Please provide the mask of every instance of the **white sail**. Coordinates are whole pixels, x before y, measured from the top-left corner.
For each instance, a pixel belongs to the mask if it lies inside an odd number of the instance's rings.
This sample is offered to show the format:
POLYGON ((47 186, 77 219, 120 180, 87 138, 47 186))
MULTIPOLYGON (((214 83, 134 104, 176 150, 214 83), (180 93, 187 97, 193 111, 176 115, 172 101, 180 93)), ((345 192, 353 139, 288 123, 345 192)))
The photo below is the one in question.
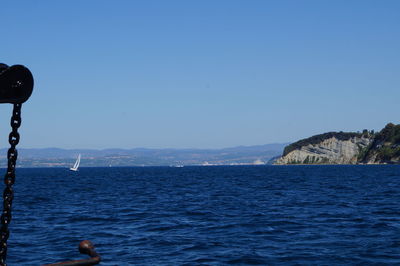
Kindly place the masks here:
POLYGON ((69 169, 72 171, 77 171, 79 167, 81 156, 81 154, 79 154, 77 159, 73 167, 69 169))
POLYGON ((80 162, 81 156, 79 153, 78 158, 74 166, 74 168, 78 169, 80 162))

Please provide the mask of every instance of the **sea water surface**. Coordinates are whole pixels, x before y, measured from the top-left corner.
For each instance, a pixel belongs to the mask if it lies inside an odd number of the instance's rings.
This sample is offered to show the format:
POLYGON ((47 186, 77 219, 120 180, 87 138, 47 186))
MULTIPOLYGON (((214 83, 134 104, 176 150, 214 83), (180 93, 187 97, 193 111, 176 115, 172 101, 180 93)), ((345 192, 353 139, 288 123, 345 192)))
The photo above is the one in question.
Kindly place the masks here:
POLYGON ((8 265, 37 265, 87 257, 78 253, 77 246, 81 240, 88 239, 92 241, 103 258, 102 265, 248 265, 252 264, 271 265, 281 264, 290 265, 363 265, 400 264, 400 166, 243 166, 221 167, 186 167, 82 168, 77 172, 71 172, 66 169, 18 169, 9 244, 8 265))

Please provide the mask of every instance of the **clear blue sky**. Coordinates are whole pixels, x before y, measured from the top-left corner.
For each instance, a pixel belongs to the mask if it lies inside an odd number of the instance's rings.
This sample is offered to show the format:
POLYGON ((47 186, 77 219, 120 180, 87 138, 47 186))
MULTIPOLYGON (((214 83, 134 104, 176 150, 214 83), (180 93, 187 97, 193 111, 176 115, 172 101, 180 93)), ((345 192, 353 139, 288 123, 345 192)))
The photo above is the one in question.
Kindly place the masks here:
MULTIPOLYGON (((293 141, 327 131, 357 131, 365 128, 379 130, 388 122, 400 123, 400 1, 318 1, 259 1, 253 0, 151 1, 35 1, 2 1, 0 8, 0 61, 9 64, 23 63, 32 70, 36 81, 33 96, 23 107, 23 117, 21 147, 104 148, 116 147, 125 148, 143 147, 160 148, 214 148, 293 141)), ((11 106, 0 106, 1 146, 6 146, 11 106)))

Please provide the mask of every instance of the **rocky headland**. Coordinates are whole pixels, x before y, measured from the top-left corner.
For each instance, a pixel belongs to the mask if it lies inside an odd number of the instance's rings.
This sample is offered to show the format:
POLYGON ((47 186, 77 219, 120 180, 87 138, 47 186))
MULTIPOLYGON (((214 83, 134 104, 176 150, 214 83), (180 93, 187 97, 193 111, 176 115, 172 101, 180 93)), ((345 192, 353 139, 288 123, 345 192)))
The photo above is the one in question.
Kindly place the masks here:
POLYGON ((400 125, 395 125, 389 122, 380 132, 376 133, 373 131, 363 130, 363 132, 330 132, 306 138, 286 146, 282 156, 275 161, 275 164, 285 165, 288 164, 400 164, 400 125))

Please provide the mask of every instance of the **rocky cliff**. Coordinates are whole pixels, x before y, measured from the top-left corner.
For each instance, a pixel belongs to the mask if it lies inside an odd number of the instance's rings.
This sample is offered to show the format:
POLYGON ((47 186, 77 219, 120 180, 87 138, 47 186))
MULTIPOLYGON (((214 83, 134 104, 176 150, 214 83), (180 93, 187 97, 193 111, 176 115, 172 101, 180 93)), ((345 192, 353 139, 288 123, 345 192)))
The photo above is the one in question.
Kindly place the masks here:
POLYGON ((277 164, 384 164, 388 163, 392 164, 396 164, 400 163, 400 125, 389 124, 377 134, 372 131, 365 130, 361 133, 347 132, 331 132, 314 136, 309 138, 298 141, 289 145, 285 148, 282 156, 274 162, 277 164))
POLYGON ((286 147, 283 156, 276 161, 276 164, 356 164, 358 161, 358 155, 372 143, 373 139, 370 134, 364 134, 336 132, 331 132, 318 135, 312 137, 292 144, 286 147))

